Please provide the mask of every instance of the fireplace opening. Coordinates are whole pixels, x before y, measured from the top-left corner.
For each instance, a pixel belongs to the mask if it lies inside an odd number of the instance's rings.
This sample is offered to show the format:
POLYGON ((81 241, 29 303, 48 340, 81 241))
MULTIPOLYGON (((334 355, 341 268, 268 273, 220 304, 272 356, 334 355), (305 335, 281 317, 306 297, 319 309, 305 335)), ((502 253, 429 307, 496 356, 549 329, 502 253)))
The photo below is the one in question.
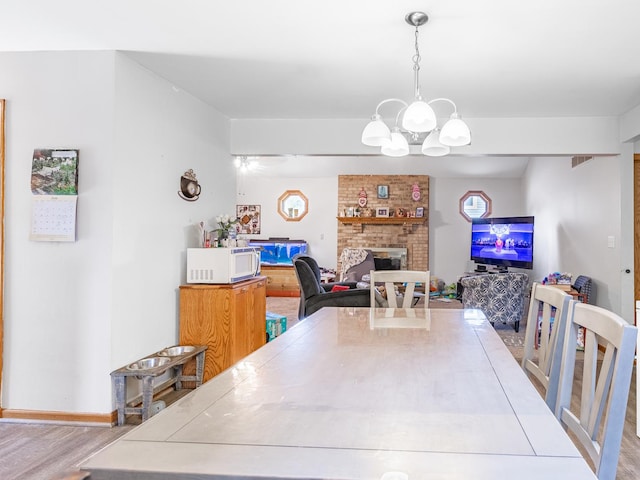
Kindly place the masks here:
POLYGON ((407 248, 389 248, 381 247, 379 248, 367 248, 367 250, 371 251, 374 259, 375 266, 375 270, 407 270, 407 248))

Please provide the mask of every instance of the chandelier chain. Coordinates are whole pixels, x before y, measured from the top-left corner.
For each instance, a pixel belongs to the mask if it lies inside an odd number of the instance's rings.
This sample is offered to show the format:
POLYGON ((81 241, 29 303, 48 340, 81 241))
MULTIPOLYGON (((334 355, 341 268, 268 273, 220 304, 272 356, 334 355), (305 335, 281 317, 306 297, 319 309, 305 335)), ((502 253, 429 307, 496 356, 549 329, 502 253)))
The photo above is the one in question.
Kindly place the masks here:
POLYGON ((415 54, 412 59, 414 64, 413 66, 414 74, 414 92, 415 98, 419 98, 420 96, 419 72, 420 68, 420 64, 421 58, 419 50, 419 35, 418 26, 416 26, 415 31, 415 54))

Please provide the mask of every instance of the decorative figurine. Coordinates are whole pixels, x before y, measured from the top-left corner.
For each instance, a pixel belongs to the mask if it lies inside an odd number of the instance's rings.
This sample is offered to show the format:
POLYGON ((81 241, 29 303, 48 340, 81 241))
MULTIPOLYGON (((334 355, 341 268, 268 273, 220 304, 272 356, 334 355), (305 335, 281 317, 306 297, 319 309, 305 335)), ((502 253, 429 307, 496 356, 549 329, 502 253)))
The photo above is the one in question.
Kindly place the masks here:
POLYGON ((413 201, 419 201, 421 197, 421 193, 418 184, 414 184, 412 188, 412 191, 411 196, 413 201))
POLYGON ((365 189, 364 191, 364 187, 362 187, 360 193, 359 191, 358 205, 362 208, 364 208, 367 204, 367 195, 365 189))

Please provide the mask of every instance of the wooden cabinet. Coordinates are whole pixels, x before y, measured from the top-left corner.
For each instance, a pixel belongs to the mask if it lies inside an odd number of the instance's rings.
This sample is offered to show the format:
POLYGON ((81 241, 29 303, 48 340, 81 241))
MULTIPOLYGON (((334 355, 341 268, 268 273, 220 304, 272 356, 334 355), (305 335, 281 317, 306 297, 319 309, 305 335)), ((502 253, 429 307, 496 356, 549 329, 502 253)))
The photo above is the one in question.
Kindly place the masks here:
POLYGON ((246 356, 266 343, 266 278, 261 276, 237 284, 213 285, 192 284, 180 286, 180 332, 179 336, 181 345, 206 345, 210 348, 206 351, 203 381, 205 382, 246 356))
POLYGON ((293 265, 261 265, 261 274, 267 276, 267 295, 277 297, 300 297, 300 289, 293 265))

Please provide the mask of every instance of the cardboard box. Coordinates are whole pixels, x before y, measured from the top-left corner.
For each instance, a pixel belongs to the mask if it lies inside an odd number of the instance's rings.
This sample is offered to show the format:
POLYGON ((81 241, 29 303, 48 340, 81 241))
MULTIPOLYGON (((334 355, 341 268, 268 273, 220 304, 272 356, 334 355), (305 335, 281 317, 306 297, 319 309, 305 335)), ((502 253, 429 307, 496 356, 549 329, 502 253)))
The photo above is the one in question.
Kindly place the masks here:
POLYGON ((266 312, 266 330, 268 341, 272 340, 286 331, 287 325, 287 317, 279 314, 270 312, 266 312))

